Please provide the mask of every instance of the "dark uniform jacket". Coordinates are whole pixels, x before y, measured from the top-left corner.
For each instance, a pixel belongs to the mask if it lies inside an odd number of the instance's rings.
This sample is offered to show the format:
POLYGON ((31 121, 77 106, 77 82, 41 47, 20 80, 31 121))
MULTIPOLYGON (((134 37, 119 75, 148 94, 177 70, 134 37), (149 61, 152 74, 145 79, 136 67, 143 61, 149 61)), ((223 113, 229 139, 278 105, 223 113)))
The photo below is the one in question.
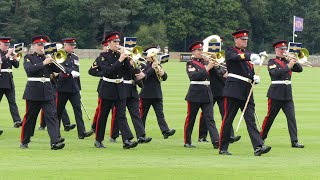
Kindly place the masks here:
MULTIPOLYGON (((10 73, 6 72, 0 72, 0 88, 10 89, 14 89, 15 86, 14 85, 13 76, 11 72, 10 73)), ((0 50, 1 60, 2 58, 2 64, 1 69, 12 69, 12 65, 13 66, 16 68, 20 67, 19 66, 19 61, 13 60, 11 60, 5 56, 8 53, 0 50)))
MULTIPOLYGON (((45 56, 35 53, 33 54, 27 54, 24 58, 24 68, 28 77, 43 78, 50 78, 50 74, 53 72, 60 72, 60 69, 55 66, 56 65, 51 64, 43 66, 43 61, 45 60, 45 56)), ((53 88, 51 82, 50 82, 49 82, 27 81, 26 88, 24 92, 23 99, 37 101, 48 101, 53 99, 53 88)), ((68 69, 65 70, 70 73, 72 72, 68 69)))
MULTIPOLYGON (((280 58, 278 57, 274 59, 270 59, 268 63, 268 68, 269 74, 271 78, 271 81, 282 81, 286 80, 291 81, 291 78, 292 72, 302 72, 303 70, 302 66, 298 63, 295 64, 291 70, 288 67, 288 65, 289 61, 284 58, 280 58)), ((271 99, 280 100, 292 100, 292 88, 291 84, 271 84, 268 90, 267 97, 271 99)))
MULTIPOLYGON (((90 68, 88 72, 90 75, 102 78, 104 74, 103 69, 107 66, 108 62, 106 59, 107 59, 107 57, 108 53, 106 52, 102 52, 96 59, 93 64, 90 68)), ((98 84, 97 91, 98 92, 103 80, 101 79, 100 79, 98 84)))
MULTIPOLYGON (((204 103, 208 103, 213 101, 212 92, 210 86, 211 85, 206 85, 190 84, 188 92, 185 99, 188 101, 193 102, 204 103)), ((206 70, 204 65, 207 63, 202 59, 196 59, 194 58, 193 60, 186 63, 186 71, 189 77, 190 81, 209 81, 209 74, 206 70), (201 64, 203 65, 198 65, 201 64)))
MULTIPOLYGON (((57 84, 57 91, 59 92, 76 93, 80 91, 81 90, 80 77, 74 78, 73 78, 72 74, 68 72, 66 73, 61 72, 59 75, 58 81, 57 84)), ((78 57, 74 53, 70 54, 71 53, 67 53, 67 57, 65 62, 62 63, 62 64, 65 68, 66 69, 70 69, 68 70, 80 72, 79 69, 79 61, 78 57)))
MULTIPOLYGON (((155 71, 153 67, 152 69, 152 63, 154 62, 150 62, 148 61, 146 65, 142 65, 142 70, 145 74, 146 76, 143 81, 143 87, 141 90, 140 94, 140 98, 144 98, 153 99, 151 98, 162 99, 163 97, 162 90, 160 81, 158 79, 155 71)), ((162 80, 165 81, 167 80, 167 74, 166 71, 162 77, 162 80)))
MULTIPOLYGON (((124 72, 129 70, 131 66, 128 59, 126 59, 122 62, 119 61, 120 53, 116 51, 116 52, 109 50, 106 55, 105 57, 106 65, 103 70, 103 74, 105 78, 114 79, 120 79, 124 77, 124 72)), ((126 94, 124 84, 123 82, 119 83, 115 83, 104 81, 102 81, 102 83, 99 89, 99 97, 103 99, 114 100, 126 99, 126 94)))
MULTIPOLYGON (((240 50, 239 48, 233 47, 228 47, 226 50, 226 59, 227 69, 229 74, 231 73, 245 77, 251 79, 253 82, 254 71, 253 66, 250 61, 250 58, 251 52, 247 50, 240 50), (245 53, 244 59, 241 59, 240 53, 245 53)), ((246 101, 247 98, 251 88, 252 87, 250 83, 232 77, 228 77, 226 80, 225 85, 223 92, 223 96, 235 98, 241 100, 246 101)), ((250 101, 254 102, 253 101, 253 96, 251 96, 250 101)))
POLYGON ((226 69, 224 67, 220 66, 218 67, 214 67, 209 71, 210 75, 210 84, 212 92, 212 94, 214 98, 218 98, 223 96, 223 91, 225 83, 226 78, 225 78, 222 76, 226 73, 226 69))

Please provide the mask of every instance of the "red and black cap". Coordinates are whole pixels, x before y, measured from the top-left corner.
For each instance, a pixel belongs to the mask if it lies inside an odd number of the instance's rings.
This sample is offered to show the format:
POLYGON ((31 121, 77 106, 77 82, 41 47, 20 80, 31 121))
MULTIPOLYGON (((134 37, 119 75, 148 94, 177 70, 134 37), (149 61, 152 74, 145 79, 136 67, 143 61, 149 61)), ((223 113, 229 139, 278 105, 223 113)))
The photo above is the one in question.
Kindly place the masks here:
POLYGON ((64 38, 63 37, 62 42, 65 43, 72 45, 76 45, 76 40, 78 39, 74 38, 64 38))
POLYGON ((245 39, 249 39, 248 35, 249 37, 249 31, 245 29, 241 29, 239 30, 238 30, 232 33, 233 37, 236 38, 244 39, 245 41, 245 39))
POLYGON ((274 43, 273 42, 273 46, 274 48, 287 49, 287 47, 288 41, 284 40, 280 40, 278 41, 274 43))
POLYGON ((105 37, 106 42, 107 41, 113 41, 120 42, 120 33, 118 32, 113 32, 109 34, 105 37))
POLYGON ((42 35, 39 35, 32 37, 32 43, 45 43, 50 42, 50 38, 47 36, 42 35))
POLYGON ((196 41, 194 42, 190 45, 188 49, 191 51, 193 51, 197 49, 203 49, 203 41, 196 41))
POLYGON ((11 37, 0 37, 0 42, 7 44, 10 44, 11 37))
POLYGON ((108 42, 107 39, 105 39, 101 42, 102 46, 108 46, 108 42))

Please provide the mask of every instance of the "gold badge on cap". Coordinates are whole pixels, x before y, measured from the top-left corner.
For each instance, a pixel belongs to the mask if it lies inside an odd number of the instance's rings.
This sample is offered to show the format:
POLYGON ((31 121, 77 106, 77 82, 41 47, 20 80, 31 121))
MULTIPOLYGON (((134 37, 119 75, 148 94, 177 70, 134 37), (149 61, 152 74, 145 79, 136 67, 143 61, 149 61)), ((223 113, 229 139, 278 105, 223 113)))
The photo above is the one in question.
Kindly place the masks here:
POLYGON ((40 41, 43 41, 43 38, 41 38, 40 41))
POLYGON ((248 34, 244 33, 244 37, 245 36, 248 34))

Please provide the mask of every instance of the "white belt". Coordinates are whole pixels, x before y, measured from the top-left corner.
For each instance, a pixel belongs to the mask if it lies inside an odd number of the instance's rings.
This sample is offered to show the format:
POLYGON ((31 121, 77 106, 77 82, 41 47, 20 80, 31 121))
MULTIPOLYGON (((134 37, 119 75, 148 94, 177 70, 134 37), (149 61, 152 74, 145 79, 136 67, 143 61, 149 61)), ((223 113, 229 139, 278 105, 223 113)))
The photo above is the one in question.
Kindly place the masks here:
POLYGON ((229 72, 228 77, 232 77, 246 82, 251 83, 252 83, 252 80, 248 78, 235 74, 231 73, 230 74, 229 72))
POLYGON ((283 84, 287 85, 291 84, 291 81, 289 80, 282 80, 278 81, 271 81, 271 84, 283 84))
POLYGON ((30 77, 29 76, 28 81, 43 82, 42 83, 46 82, 50 82, 50 78, 40 77, 30 77))
POLYGON ((190 81, 190 84, 203 85, 210 85, 210 81, 190 81))
POLYGON ((104 77, 102 79, 107 82, 116 83, 117 84, 123 82, 123 78, 119 79, 112 79, 104 77))
POLYGON ((132 80, 123 80, 124 84, 134 84, 134 81, 132 80))
POLYGON ((1 72, 5 72, 12 73, 12 69, 1 69, 1 72))

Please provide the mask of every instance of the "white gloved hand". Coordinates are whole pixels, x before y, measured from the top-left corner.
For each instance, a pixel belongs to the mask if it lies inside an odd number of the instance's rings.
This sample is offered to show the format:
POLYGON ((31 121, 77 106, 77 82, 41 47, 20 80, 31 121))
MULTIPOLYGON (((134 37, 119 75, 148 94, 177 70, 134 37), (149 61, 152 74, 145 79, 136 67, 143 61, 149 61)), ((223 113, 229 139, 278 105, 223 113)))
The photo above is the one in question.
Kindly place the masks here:
POLYGON ((255 65, 259 65, 261 60, 259 55, 257 54, 251 54, 250 57, 251 62, 255 65))
POLYGON ((80 73, 76 71, 72 71, 71 73, 74 79, 75 78, 80 76, 80 73))
POLYGON ((260 81, 260 77, 258 75, 254 75, 253 79, 257 85, 260 81))

